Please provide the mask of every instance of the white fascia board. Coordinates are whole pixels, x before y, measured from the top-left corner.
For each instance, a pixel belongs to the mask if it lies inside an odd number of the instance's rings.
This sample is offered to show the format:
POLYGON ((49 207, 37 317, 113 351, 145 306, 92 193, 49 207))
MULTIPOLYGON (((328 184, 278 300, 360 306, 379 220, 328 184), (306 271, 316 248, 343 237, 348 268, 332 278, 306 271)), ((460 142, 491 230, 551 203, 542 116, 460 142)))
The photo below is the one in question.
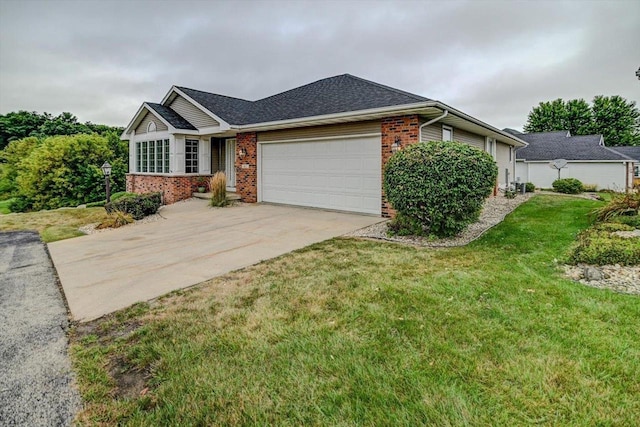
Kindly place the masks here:
POLYGON ((122 133, 120 137, 121 140, 127 140, 129 139, 128 135, 134 129, 130 129, 138 118, 140 114, 145 107, 145 103, 143 103, 139 108, 127 126, 122 133))
POLYGON ((221 118, 203 106, 176 87, 172 85, 172 90, 163 99, 162 104, 164 105, 165 101, 169 98, 171 93, 174 92, 178 94, 186 99, 191 103, 198 108, 203 112, 215 120, 220 124, 220 128, 226 130, 230 129, 230 125, 225 121, 221 118))
POLYGON ((529 145, 527 142, 507 132, 501 130, 469 115, 463 112, 438 101, 436 103, 436 107, 449 111, 449 113, 459 117, 493 132, 498 134, 514 143, 508 145, 512 145, 516 147, 525 147, 529 145))
MULTIPOLYGON (((631 160, 627 160, 621 159, 619 160, 567 160, 568 163, 625 163, 634 162, 631 160)), ((548 163, 554 160, 535 160, 517 159, 516 162, 533 163, 548 163)))
POLYGON ((240 131, 258 131, 271 130, 280 128, 306 126, 321 124, 338 123, 346 121, 353 121, 357 119, 372 119, 386 117, 390 114, 416 114, 425 108, 436 104, 430 101, 411 104, 407 104, 396 106, 345 112, 323 115, 276 121, 242 125, 232 125, 231 127, 240 131))
MULTIPOLYGON (((138 118, 142 115, 141 114, 145 109, 155 117, 167 126, 169 133, 176 133, 176 128, 174 127, 167 121, 163 118, 145 102, 141 106, 136 114, 121 136, 121 140, 124 135, 129 134, 132 129, 128 129, 138 122, 138 118)), ((123 138, 128 139, 130 138, 123 138)))

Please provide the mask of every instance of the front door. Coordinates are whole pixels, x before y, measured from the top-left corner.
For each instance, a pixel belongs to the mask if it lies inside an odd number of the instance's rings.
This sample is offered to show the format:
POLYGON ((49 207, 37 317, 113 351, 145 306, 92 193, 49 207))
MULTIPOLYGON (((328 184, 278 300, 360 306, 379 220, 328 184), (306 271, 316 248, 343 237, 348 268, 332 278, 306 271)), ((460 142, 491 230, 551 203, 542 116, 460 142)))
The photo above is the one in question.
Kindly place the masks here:
POLYGON ((231 191, 235 191, 236 179, 235 164, 236 138, 226 139, 225 150, 225 171, 227 182, 227 188, 231 191))

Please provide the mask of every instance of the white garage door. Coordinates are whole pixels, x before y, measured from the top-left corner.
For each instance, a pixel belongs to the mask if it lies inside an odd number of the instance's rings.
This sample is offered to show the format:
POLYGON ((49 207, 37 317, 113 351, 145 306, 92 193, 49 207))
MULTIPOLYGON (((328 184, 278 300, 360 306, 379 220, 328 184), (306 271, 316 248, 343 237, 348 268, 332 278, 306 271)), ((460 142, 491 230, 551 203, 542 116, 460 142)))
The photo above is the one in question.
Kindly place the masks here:
POLYGON ((273 143, 261 144, 261 193, 263 201, 270 202, 374 214, 381 215, 381 152, 380 137, 359 137, 316 141, 273 143))

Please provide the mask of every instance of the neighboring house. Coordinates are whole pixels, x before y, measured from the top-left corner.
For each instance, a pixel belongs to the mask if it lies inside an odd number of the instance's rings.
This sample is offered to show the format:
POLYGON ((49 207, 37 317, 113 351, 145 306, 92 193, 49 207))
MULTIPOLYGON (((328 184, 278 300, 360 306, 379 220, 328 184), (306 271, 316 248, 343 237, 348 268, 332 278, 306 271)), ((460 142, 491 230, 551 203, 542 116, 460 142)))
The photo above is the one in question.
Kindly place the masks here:
POLYGON ((617 191, 625 191, 633 186, 633 160, 625 155, 605 146, 602 135, 592 135, 572 136, 569 131, 561 131, 534 133, 522 133, 509 129, 504 129, 528 143, 527 147, 521 148, 516 151, 516 177, 525 182, 530 182, 540 188, 551 188, 553 183, 558 177, 558 170, 551 167, 550 162, 557 159, 564 159, 568 162, 566 167, 560 170, 560 178, 576 178, 584 184, 597 185, 598 189, 609 189, 617 191))
POLYGON ((161 191, 167 204, 192 196, 198 177, 224 170, 227 176, 228 191, 236 191, 244 202, 269 202, 390 216, 393 212, 382 194, 382 169, 395 150, 422 140, 456 140, 489 152, 496 159, 500 172, 499 182, 505 182, 505 170, 515 171, 515 148, 526 145, 520 138, 492 126, 440 102, 346 74, 321 80, 256 101, 249 101, 177 86, 173 86, 160 103, 144 102, 120 137, 130 142, 130 172, 127 176, 127 191, 138 192, 161 191))
POLYGON ((633 184, 634 188, 640 188, 640 146, 618 146, 614 147, 609 147, 613 150, 630 158, 634 161, 633 170, 633 184))

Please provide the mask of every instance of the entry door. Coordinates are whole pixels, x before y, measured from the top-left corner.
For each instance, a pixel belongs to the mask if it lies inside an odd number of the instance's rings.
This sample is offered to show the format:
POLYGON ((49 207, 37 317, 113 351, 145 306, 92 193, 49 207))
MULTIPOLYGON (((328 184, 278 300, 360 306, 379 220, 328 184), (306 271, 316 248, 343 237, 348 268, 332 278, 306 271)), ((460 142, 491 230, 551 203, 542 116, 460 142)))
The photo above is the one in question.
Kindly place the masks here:
POLYGON ((227 180, 227 186, 231 191, 235 191, 236 180, 235 163, 236 139, 234 138, 232 139, 227 139, 225 146, 225 172, 227 180))

